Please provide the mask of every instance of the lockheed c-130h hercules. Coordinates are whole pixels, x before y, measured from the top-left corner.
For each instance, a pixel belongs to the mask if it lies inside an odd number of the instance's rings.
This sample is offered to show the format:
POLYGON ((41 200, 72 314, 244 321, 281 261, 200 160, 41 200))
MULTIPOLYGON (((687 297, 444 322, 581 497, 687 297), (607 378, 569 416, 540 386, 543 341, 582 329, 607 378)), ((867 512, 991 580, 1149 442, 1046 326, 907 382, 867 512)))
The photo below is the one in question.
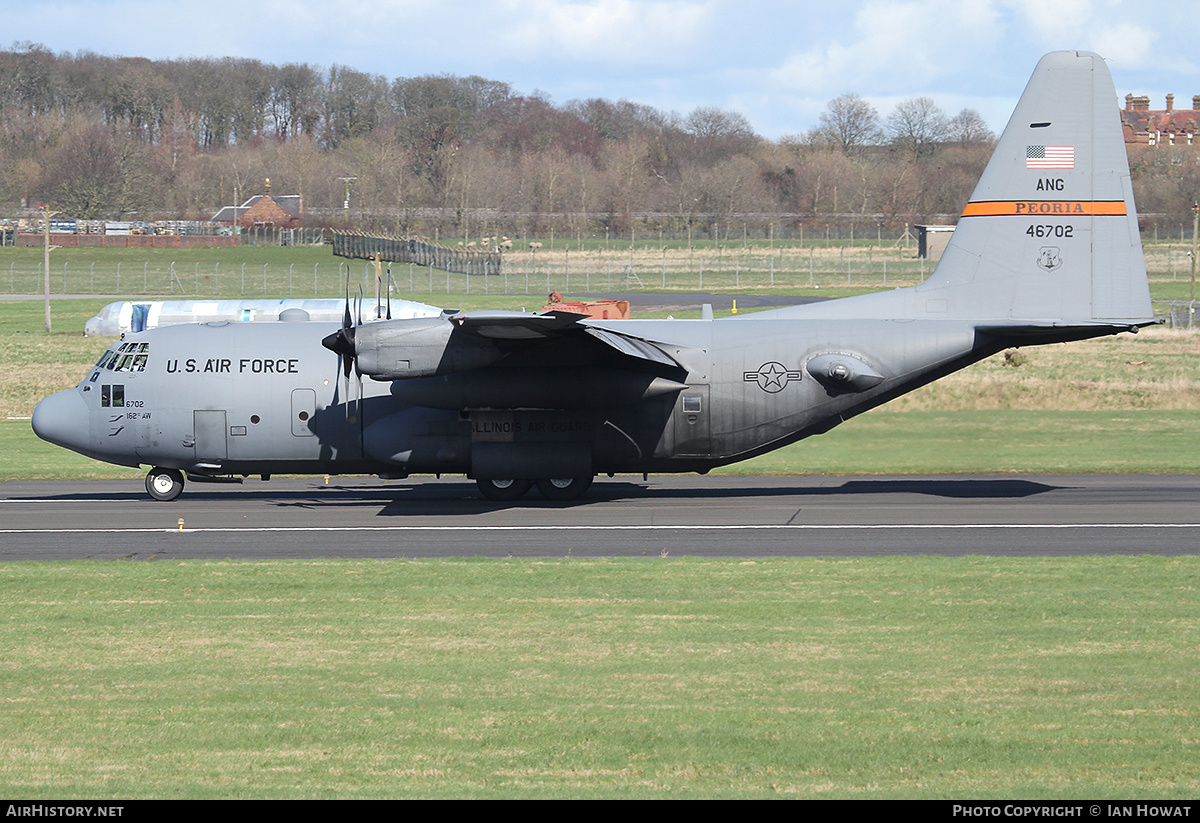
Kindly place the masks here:
POLYGON ((208 478, 277 473, 467 474, 491 500, 517 500, 535 484, 550 499, 573 499, 600 473, 705 472, 829 430, 848 418, 1008 347, 1063 342, 1129 331, 1154 323, 1114 85, 1101 57, 1084 52, 1055 52, 1041 59, 933 275, 919 286, 738 316, 680 320, 597 320, 560 312, 448 311, 437 317, 353 323, 348 306, 342 324, 278 323, 181 325, 124 335, 76 387, 44 399, 35 409, 32 426, 40 437, 94 458, 127 466, 150 465, 146 488, 155 499, 174 499, 188 474, 208 478))

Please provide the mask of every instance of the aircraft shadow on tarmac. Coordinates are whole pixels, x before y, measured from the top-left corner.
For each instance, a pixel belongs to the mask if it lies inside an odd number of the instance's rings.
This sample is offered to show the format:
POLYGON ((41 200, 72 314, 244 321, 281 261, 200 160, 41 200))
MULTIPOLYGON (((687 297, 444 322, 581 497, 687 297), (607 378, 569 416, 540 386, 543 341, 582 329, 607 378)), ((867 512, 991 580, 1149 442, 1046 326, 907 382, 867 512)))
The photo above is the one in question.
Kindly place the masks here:
MULTIPOLYGON (((816 486, 773 486, 712 478, 710 484, 678 486, 648 486, 639 481, 613 480, 596 482, 583 498, 573 501, 547 501, 533 492, 518 502, 495 502, 482 498, 473 482, 395 483, 384 486, 343 483, 310 489, 273 491, 266 487, 195 491, 191 490, 176 502, 190 506, 210 501, 232 502, 236 498, 249 503, 263 503, 281 508, 315 509, 322 508, 371 508, 382 506, 374 516, 405 517, 439 514, 468 514, 520 508, 565 509, 630 500, 717 500, 790 497, 840 497, 870 495, 913 495, 970 500, 1025 498, 1065 488, 1031 480, 1016 478, 969 478, 959 479, 910 477, 906 478, 853 479, 816 486)), ((39 499, 58 500, 64 502, 90 500, 141 502, 150 506, 164 506, 132 491, 39 495, 39 499)))
MULTIPOLYGON (((1064 488, 1023 479, 939 479, 897 478, 893 479, 853 479, 837 485, 814 487, 778 487, 758 485, 723 485, 716 479, 712 486, 666 487, 646 486, 639 482, 619 481, 596 482, 582 499, 571 501, 546 501, 533 492, 524 499, 509 503, 489 501, 480 497, 473 484, 449 484, 401 486, 384 489, 376 487, 355 489, 356 497, 345 499, 345 505, 385 504, 376 516, 401 517, 454 512, 468 513, 527 508, 548 509, 565 509, 630 500, 719 500, 782 497, 802 497, 906 494, 969 500, 1026 498, 1064 488)), ((280 500, 280 505, 341 505, 334 499, 315 501, 310 498, 292 501, 280 500)))

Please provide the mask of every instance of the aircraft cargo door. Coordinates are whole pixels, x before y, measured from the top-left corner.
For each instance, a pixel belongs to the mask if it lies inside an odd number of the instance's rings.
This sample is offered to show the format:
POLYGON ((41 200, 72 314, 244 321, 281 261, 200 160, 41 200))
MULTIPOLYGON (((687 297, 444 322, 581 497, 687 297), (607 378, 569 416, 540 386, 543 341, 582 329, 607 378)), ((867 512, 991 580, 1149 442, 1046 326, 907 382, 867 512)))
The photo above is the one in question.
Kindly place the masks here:
POLYGON ((221 462, 227 460, 226 426, 226 410, 194 410, 195 441, 195 456, 198 463, 221 462))

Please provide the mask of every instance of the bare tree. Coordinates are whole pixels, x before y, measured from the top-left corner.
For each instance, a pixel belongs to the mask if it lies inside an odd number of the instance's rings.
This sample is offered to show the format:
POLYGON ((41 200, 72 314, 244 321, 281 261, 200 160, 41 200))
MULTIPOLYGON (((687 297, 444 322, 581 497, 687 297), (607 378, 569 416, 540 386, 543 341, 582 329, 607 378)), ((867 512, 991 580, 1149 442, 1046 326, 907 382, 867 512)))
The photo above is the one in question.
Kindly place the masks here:
POLYGON ((57 148, 40 189, 67 214, 83 218, 113 217, 141 210, 148 202, 148 164, 139 154, 136 140, 128 136, 114 136, 108 128, 81 120, 76 128, 71 130, 57 148))
POLYGON ((992 143, 996 137, 976 110, 965 108, 948 121, 946 139, 950 142, 965 144, 992 143))
POLYGON ((703 106, 693 110, 682 122, 683 129, 692 137, 694 142, 689 153, 702 164, 712 166, 736 156, 749 153, 755 146, 757 138, 749 121, 740 113, 711 106, 703 106))
POLYGON ((820 125, 809 135, 816 141, 836 146, 848 154, 856 153, 866 146, 878 144, 883 136, 878 113, 869 103, 855 93, 846 93, 829 102, 819 121, 820 125))
POLYGON ((901 101, 887 120, 887 129, 893 144, 905 148, 918 158, 931 155, 937 145, 947 139, 949 121, 943 111, 929 97, 919 97, 901 101))

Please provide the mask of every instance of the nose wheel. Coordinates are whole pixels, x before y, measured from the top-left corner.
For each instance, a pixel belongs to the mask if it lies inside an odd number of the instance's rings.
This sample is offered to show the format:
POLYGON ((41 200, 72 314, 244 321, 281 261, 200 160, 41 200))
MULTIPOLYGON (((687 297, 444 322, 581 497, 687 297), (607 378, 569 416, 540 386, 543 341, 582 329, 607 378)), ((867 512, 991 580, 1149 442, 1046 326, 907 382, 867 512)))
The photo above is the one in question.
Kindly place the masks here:
POLYGON ((176 499, 184 489, 184 478, 182 473, 175 469, 166 469, 155 467, 150 470, 145 479, 146 490, 152 498, 158 501, 170 501, 176 499))

